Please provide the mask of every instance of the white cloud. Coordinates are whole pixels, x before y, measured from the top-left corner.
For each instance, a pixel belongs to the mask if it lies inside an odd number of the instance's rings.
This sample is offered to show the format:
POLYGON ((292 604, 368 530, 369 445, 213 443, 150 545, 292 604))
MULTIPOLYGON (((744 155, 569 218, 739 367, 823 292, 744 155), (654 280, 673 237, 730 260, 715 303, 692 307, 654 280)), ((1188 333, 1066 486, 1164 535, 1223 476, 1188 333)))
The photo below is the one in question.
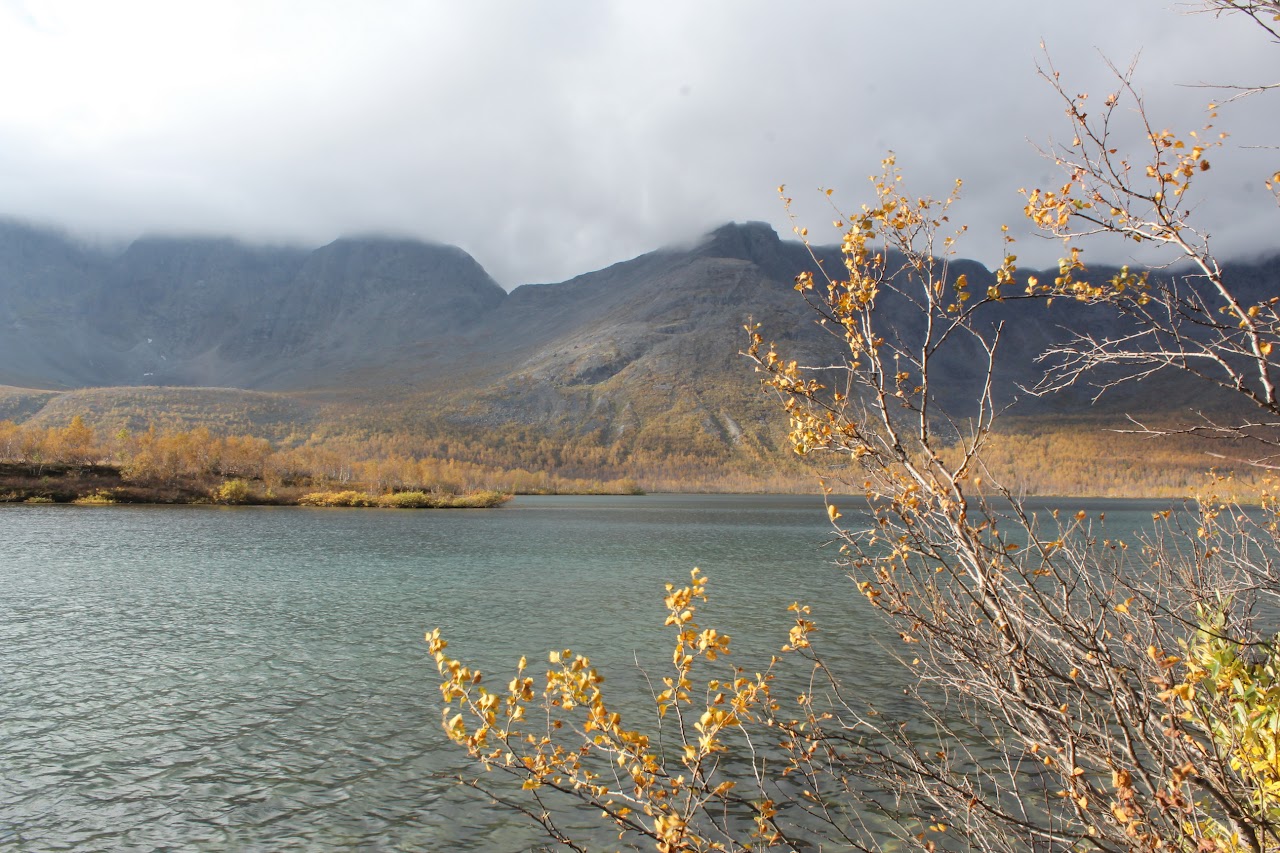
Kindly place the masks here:
MULTIPOLYGON (((1065 128, 1060 106, 1034 72, 1042 36, 1071 86, 1100 92, 1108 86, 1099 51, 1124 64, 1141 48, 1139 78, 1150 112, 1175 129, 1196 127, 1211 94, 1175 83, 1262 81, 1277 50, 1242 23, 1170 12, 1167 2, 1030 4, 1017 0, 904 3, 564 0, 469 3, 297 3, 32 2, 0 6, 0 75, 24 82, 0 97, 0 212, 126 238, 147 231, 205 231, 318 244, 344 233, 387 231, 455 243, 473 253, 503 284, 556 280, 692 236, 730 219, 764 219, 786 228, 773 187, 785 182, 816 235, 829 218, 815 189, 831 185, 852 202, 887 149, 893 148, 916 191, 940 195, 956 176, 967 179, 961 217, 974 225, 967 253, 990 261, 998 249, 994 228, 1019 219, 1017 187, 1049 180, 1051 172, 1029 145, 1065 128)), ((1269 151, 1217 157, 1212 175, 1224 200, 1199 211, 1228 252, 1257 248, 1274 239, 1276 211, 1259 184, 1275 167, 1269 151)), ((1280 125, 1274 99, 1234 106, 1219 121, 1242 143, 1275 145, 1280 125)), ((1053 247, 1028 246, 1022 254, 1050 258, 1053 247)))

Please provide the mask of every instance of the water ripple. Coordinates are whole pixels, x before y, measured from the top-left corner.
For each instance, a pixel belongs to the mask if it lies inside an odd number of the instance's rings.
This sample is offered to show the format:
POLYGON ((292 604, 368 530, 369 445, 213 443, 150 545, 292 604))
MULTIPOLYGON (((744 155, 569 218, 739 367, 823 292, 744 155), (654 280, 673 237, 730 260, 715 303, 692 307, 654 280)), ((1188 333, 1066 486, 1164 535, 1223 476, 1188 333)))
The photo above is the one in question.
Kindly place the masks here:
POLYGON ((812 502, 660 498, 604 500, 524 499, 493 512, 415 513, 290 509, 0 507, 0 741, 0 848, 59 851, 199 849, 525 850, 538 842, 533 831, 448 781, 467 766, 441 736, 434 668, 422 642, 422 631, 441 624, 463 655, 507 669, 517 657, 565 647, 591 649, 606 667, 627 669, 634 655, 662 657, 661 587, 697 565, 725 581, 722 610, 727 622, 759 627, 795 597, 827 601, 841 580, 824 562, 822 510, 812 502))

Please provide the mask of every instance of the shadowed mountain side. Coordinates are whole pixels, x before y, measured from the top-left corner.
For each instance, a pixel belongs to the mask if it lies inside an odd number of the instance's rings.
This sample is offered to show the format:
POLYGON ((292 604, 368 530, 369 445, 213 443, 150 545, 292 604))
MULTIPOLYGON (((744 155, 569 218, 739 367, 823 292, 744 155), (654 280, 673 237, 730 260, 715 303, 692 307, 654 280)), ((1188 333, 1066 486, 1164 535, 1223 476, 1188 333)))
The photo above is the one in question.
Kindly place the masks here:
POLYGON ((0 220, 0 383, 37 387, 89 385, 99 377, 92 365, 97 335, 92 330, 90 302, 96 289, 101 287, 108 256, 85 247, 63 235, 0 220))
POLYGON ((431 245, 406 240, 342 239, 312 252, 276 309, 256 329, 252 342, 236 350, 246 364, 259 365, 251 386, 282 389, 339 384, 344 372, 385 364, 413 369, 429 359, 432 353, 447 353, 454 337, 483 322, 487 314, 506 298, 506 294, 468 254, 454 247, 431 245), (269 364, 275 352, 279 363, 269 364))
POLYGON ((312 251, 283 247, 257 247, 219 238, 143 238, 116 255, 83 249, 56 235, 9 223, 0 232, 0 382, 43 387, 167 385, 289 389, 326 386, 348 372, 439 340, 472 326, 506 297, 504 292, 467 253, 453 247, 382 238, 344 239, 312 251))
POLYGON ((228 240, 177 238, 146 238, 137 241, 109 265, 105 282, 94 298, 95 330, 101 335, 103 356, 95 362, 103 373, 124 380, 114 384, 161 385, 250 385, 257 358, 267 353, 248 353, 256 358, 245 359, 245 344, 254 340, 264 317, 274 312, 298 274, 307 254, 300 250, 251 247, 228 240))

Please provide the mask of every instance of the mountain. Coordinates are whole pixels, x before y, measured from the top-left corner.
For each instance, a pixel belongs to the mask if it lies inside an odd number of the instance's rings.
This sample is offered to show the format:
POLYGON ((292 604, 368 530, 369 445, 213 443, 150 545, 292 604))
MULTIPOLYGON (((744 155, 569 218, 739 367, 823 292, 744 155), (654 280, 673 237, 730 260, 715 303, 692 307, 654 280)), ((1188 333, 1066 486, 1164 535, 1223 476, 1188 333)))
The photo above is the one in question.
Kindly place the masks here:
MULTIPOLYGON (((86 247, 55 233, 8 222, 0 225, 0 386, 0 416, 63 422, 79 409, 112 423, 155 417, 284 435, 317 431, 415 435, 427 446, 510 464, 559 468, 577 476, 593 466, 619 470, 638 464, 693 468, 776 460, 784 423, 775 406, 762 404, 758 382, 738 352, 746 343, 742 326, 755 319, 786 352, 804 359, 830 359, 833 343, 792 288, 794 274, 815 267, 815 258, 762 223, 726 224, 690 247, 661 249, 558 284, 524 285, 507 294, 468 254, 454 247, 379 237, 341 239, 317 249, 252 246, 225 239, 148 237, 115 252, 86 247)), ((994 305, 983 323, 1004 322, 1000 401, 1026 417, 1111 416, 1126 410, 1177 416, 1212 399, 1179 377, 1155 378, 1091 409, 1087 390, 1036 400, 1016 390, 1039 379, 1034 356, 1074 328, 1120 332, 1123 319, 1060 299, 1054 305, 994 305)), ((961 342, 935 378, 941 407, 964 419, 984 366, 980 348, 961 342)), ((1280 259, 1233 269, 1240 287, 1270 296, 1280 282, 1280 259)), ((891 292, 881 296, 904 336, 918 330, 919 318, 891 292)), ((951 264, 979 293, 995 281, 992 272, 969 260, 951 264)), ((841 269, 838 251, 817 249, 817 260, 829 269, 841 269)))
POLYGON ((507 295, 469 255, 454 247, 382 238, 342 239, 315 250, 251 246, 225 239, 151 237, 138 240, 117 254, 82 248, 51 233, 9 223, 0 228, 0 383, 41 387, 72 387, 137 385, 218 386, 278 390, 322 386, 334 375, 385 360, 386 354, 465 331, 507 295))

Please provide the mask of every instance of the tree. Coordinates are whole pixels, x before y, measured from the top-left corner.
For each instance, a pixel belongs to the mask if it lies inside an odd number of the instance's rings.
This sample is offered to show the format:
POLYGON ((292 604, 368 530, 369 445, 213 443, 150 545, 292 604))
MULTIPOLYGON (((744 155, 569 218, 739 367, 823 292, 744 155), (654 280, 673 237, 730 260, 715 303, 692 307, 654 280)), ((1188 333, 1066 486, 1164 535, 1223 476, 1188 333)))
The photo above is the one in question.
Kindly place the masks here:
MULTIPOLYGON (((917 716, 893 721, 851 699, 822 663, 818 630, 800 604, 782 652, 808 666, 811 687, 795 700, 776 697, 775 672, 702 675, 730 648, 728 639, 694 621, 705 578, 667 592, 668 622, 675 634, 673 669, 656 695, 657 734, 628 728, 599 692, 599 676, 584 657, 557 651, 541 690, 522 665, 506 691, 482 687, 480 674, 451 657, 438 631, 427 637, 443 678, 447 733, 487 767, 519 779, 529 799, 520 800, 482 778, 471 783, 525 812, 559 842, 580 849, 551 806, 558 795, 595 807, 623 834, 666 850, 788 849, 822 844, 876 851, 891 841, 918 849, 1267 851, 1280 849, 1280 649, 1260 618, 1259 601, 1280 595, 1280 505, 1270 493, 1254 512, 1237 507, 1220 479, 1182 513, 1159 513, 1141 542, 1108 539, 1102 518, 1034 514, 984 466, 984 451, 999 412, 995 385, 1002 333, 1012 308, 1067 301, 1115 313, 1124 331, 1113 335, 1083 332, 1047 352, 1040 394, 1087 381, 1105 390, 1159 371, 1183 371, 1236 396, 1261 415, 1191 424, 1186 430, 1253 443, 1255 464, 1269 465, 1280 438, 1275 380, 1280 298, 1245 299, 1186 217, 1197 180, 1223 139, 1206 127, 1180 137, 1151 122, 1125 70, 1096 114, 1046 65, 1044 76, 1066 106, 1072 142, 1047 152, 1064 173, 1061 186, 1026 190, 1025 215, 1064 244, 1064 256, 1053 279, 1022 274, 1011 250, 983 291, 949 268, 960 229, 948 220, 956 193, 940 200, 907 195, 893 156, 885 160, 870 203, 840 216, 842 270, 825 269, 817 256, 795 285, 833 335, 833 358, 814 367, 789 359, 752 326, 746 353, 784 405, 796 453, 828 455, 843 465, 841 477, 863 494, 873 522, 850 526, 828 490, 828 513, 842 544, 841 563, 903 644, 904 679, 917 716), (1098 281, 1080 260, 1084 243, 1109 238, 1158 245, 1189 265, 1165 278, 1129 268, 1098 281), (939 365, 962 354, 986 365, 971 410, 943 411, 938 400, 939 365), (1145 129, 1146 150, 1123 154, 1114 134, 1127 109, 1145 129)), ((1274 37, 1280 2, 1206 3, 1209 11, 1248 15, 1274 37)))
POLYGON ((75 466, 85 466, 99 458, 102 454, 94 430, 85 424, 81 415, 75 415, 67 426, 61 429, 50 429, 45 440, 49 457, 53 460, 75 466))

